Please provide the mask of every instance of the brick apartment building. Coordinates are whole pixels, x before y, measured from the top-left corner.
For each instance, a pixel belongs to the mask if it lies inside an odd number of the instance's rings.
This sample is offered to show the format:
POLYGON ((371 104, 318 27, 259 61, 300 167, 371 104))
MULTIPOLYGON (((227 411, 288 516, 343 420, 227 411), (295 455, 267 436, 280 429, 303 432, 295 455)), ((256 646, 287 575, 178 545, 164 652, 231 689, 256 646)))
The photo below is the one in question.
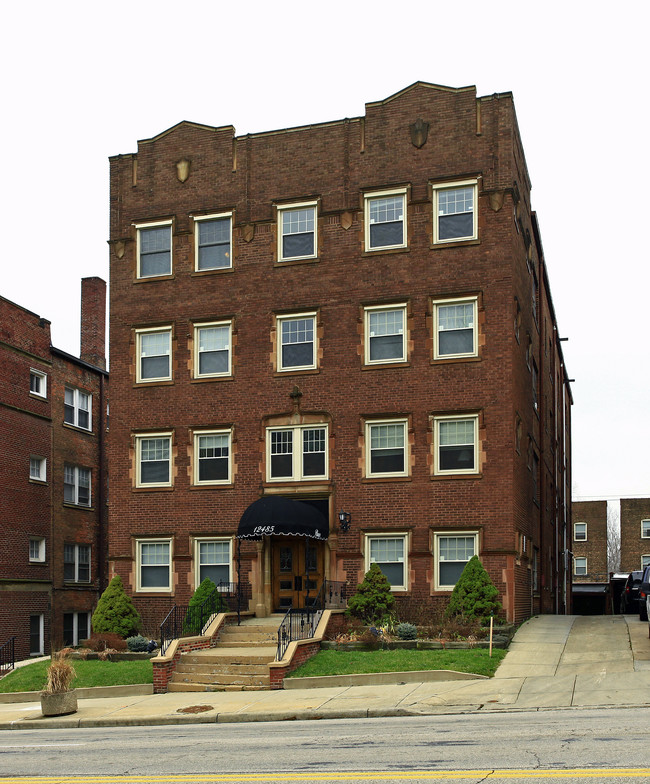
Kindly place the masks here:
POLYGON ((16 659, 49 652, 88 636, 91 614, 105 581, 105 503, 106 481, 105 438, 108 377, 105 368, 105 282, 98 278, 82 279, 81 350, 79 359, 51 346, 49 321, 0 296, 0 519, 3 533, 0 539, 0 646, 14 636, 16 659))
POLYGON ((609 574, 607 558, 607 501, 603 500, 573 502, 572 507, 573 531, 572 542, 570 548, 573 554, 573 583, 609 583, 609 574))
POLYGON ((475 87, 455 89, 420 82, 367 107, 364 117, 237 137, 233 128, 183 122, 138 145, 138 152, 111 157, 111 393, 114 402, 109 439, 111 473, 109 571, 122 577, 152 634, 171 604, 184 604, 203 577, 234 582, 239 572, 249 606, 260 615, 304 604, 328 578, 356 586, 373 561, 388 575, 402 609, 443 608, 466 561, 477 553, 500 591, 506 617, 516 622, 535 612, 565 612, 570 588, 564 566, 570 520, 570 391, 511 93, 477 97, 475 87))
POLYGON ((629 572, 641 569, 650 564, 650 498, 632 498, 620 500, 621 552, 621 572, 629 572))

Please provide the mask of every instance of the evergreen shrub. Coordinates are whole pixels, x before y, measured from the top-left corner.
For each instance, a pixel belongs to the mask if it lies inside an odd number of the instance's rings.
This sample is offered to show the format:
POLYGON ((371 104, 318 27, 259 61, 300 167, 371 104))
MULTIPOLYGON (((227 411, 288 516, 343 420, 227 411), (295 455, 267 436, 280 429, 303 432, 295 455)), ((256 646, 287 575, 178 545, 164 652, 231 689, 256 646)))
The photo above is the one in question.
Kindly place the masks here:
POLYGON ((149 641, 147 638, 141 635, 136 635, 130 637, 126 639, 126 643, 129 651, 134 652, 148 652, 149 641))
POLYGON ((390 612, 396 600, 392 594, 390 583, 377 564, 372 563, 362 582, 357 588, 355 593, 349 598, 347 613, 359 619, 363 623, 368 624, 381 625, 381 623, 390 612))
POLYGON ((398 624, 395 630, 397 637, 401 640, 415 640, 417 637, 417 628, 414 624, 403 622, 398 624))
POLYGON ((499 592, 492 582, 487 572, 477 556, 473 556, 466 565, 452 592, 446 612, 446 618, 461 616, 469 620, 476 620, 482 623, 488 622, 491 615, 496 615, 501 609, 501 605, 498 599, 499 592))
POLYGON ((195 591, 190 600, 182 632, 186 635, 197 635, 201 634, 203 625, 212 614, 225 611, 227 609, 224 601, 217 589, 216 584, 209 578, 205 578, 195 591), (202 611, 200 613, 200 607, 205 604, 202 611))
POLYGON ((117 574, 102 594, 92 617, 92 626, 94 634, 101 633, 113 633, 125 638, 138 632, 142 620, 131 599, 125 592, 121 578, 117 574))

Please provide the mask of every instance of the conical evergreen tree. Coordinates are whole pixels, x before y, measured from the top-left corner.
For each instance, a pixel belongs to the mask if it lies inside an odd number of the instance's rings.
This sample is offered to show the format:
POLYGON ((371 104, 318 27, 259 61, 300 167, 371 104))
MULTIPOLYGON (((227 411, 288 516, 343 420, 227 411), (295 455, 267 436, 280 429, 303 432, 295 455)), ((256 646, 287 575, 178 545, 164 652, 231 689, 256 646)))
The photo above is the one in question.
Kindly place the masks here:
POLYGON ((501 609, 501 605, 498 599, 499 592, 492 582, 487 572, 477 556, 473 556, 466 565, 452 592, 446 612, 447 617, 461 615, 466 618, 478 620, 484 623, 488 620, 491 614, 497 614, 501 609))
POLYGON ((212 613, 222 612, 225 608, 225 604, 215 584, 210 578, 205 578, 196 589, 190 600, 187 615, 184 624, 183 630, 185 634, 194 635, 201 634, 202 626, 212 613), (199 612, 201 607, 205 603, 202 613, 199 612))
POLYGON ((361 584, 359 584, 355 593, 348 601, 348 612, 366 624, 379 624, 389 613, 395 603, 395 599, 391 592, 390 583, 381 570, 378 564, 372 563, 361 584))
POLYGON ((138 632, 142 620, 131 599, 125 592, 121 578, 116 575, 101 596, 92 617, 92 628, 95 633, 109 632, 117 634, 125 638, 138 632))

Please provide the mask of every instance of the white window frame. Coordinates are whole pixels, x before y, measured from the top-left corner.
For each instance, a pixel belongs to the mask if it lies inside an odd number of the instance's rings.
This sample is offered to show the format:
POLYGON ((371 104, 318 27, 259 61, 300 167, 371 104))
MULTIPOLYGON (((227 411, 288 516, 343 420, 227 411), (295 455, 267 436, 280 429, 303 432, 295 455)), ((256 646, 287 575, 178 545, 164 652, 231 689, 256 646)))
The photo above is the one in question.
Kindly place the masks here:
POLYGON ((194 377, 197 379, 220 378, 229 377, 232 375, 232 320, 225 320, 212 322, 198 323, 194 324, 194 377), (200 332, 204 329, 215 329, 217 328, 228 328, 228 339, 226 349, 221 350, 227 350, 227 368, 225 372, 209 373, 200 373, 200 360, 201 356, 200 343, 200 332))
POLYGON ((46 559, 46 541, 44 537, 30 537, 29 542, 29 563, 44 563, 46 559))
POLYGON ((575 522, 574 525, 574 534, 573 539, 577 542, 583 542, 588 540, 588 526, 586 522, 575 522), (584 536, 578 536, 579 530, 579 526, 584 526, 584 536))
POLYGON ((574 576, 578 577, 588 575, 588 560, 586 556, 574 556, 574 576))
POLYGON ((199 486, 227 485, 232 483, 232 431, 229 429, 217 429, 215 430, 208 430, 194 431, 193 435, 194 437, 194 485, 199 486), (206 480, 200 480, 200 443, 202 437, 210 437, 213 436, 226 436, 228 453, 227 460, 227 477, 224 479, 206 480))
POLYGON ((432 184, 433 229, 433 244, 446 244, 450 243, 472 241, 478 238, 478 179, 461 180, 463 181, 440 183, 432 184), (439 223, 439 197, 441 192, 462 189, 460 188, 473 188, 473 227, 472 234, 467 236, 448 238, 440 238, 439 223))
POLYGON ((650 519, 645 519, 641 521, 641 538, 643 539, 650 538, 650 519))
POLYGON ((92 394, 83 390, 69 386, 66 386, 64 390, 64 424, 75 427, 92 433, 92 394), (87 412, 88 418, 88 426, 80 425, 80 412, 87 412), (66 418, 67 408, 72 409, 72 421, 68 421, 66 418), (72 403, 69 403, 66 399, 67 394, 72 392, 72 403), (84 397, 88 407, 83 409, 82 404, 84 397))
POLYGON ((393 531, 382 533, 365 533, 364 549, 365 561, 364 568, 367 573, 372 563, 401 563, 403 571, 403 578, 401 584, 391 584, 391 592, 408 591, 409 574, 408 569, 410 537, 408 533, 403 531, 391 532, 393 531), (371 543, 374 541, 393 541, 395 540, 401 540, 403 554, 401 560, 393 561, 376 561, 372 556, 371 552, 372 548, 371 543))
POLYGON ((376 306, 369 306, 364 308, 364 332, 365 338, 364 343, 365 365, 378 365, 399 363, 407 361, 407 331, 408 327, 407 316, 407 307, 406 303, 396 303, 396 304, 376 306), (396 335, 400 333, 402 340, 402 351, 401 356, 382 359, 371 359, 371 341, 373 337, 382 337, 371 334, 371 315, 384 312, 385 313, 398 312, 402 312, 402 327, 401 332, 391 333, 396 335))
POLYGON ((44 613, 30 613, 29 617, 30 619, 30 657, 38 656, 42 656, 44 653, 44 613), (39 651, 31 651, 31 618, 36 616, 39 620, 39 651))
POLYGON ((137 269, 136 274, 138 279, 146 280, 167 277, 173 274, 173 244, 172 219, 169 220, 136 224, 136 241, 137 269), (169 270, 163 273, 154 275, 142 275, 141 268, 141 232, 151 229, 160 229, 168 226, 169 232, 169 270))
POLYGON ((375 191, 364 194, 364 247, 366 252, 372 252, 392 250, 407 247, 408 243, 407 196, 407 187, 380 191, 375 191), (371 246, 371 233, 370 210, 371 202, 379 199, 396 198, 402 198, 402 229, 403 239, 401 243, 386 245, 371 246))
POLYGON ((641 569, 643 570, 648 566, 650 566, 650 554, 642 554, 641 557, 641 569))
MULTIPOLYGON (((277 211, 277 233, 278 237, 277 256, 279 262, 286 262, 317 258, 318 254, 318 201, 309 201, 307 202, 299 202, 290 204, 276 205, 277 211), (284 230, 284 216, 290 212, 300 210, 311 210, 313 213, 313 220, 314 224, 313 233, 313 253, 309 254, 285 257, 284 253, 283 240, 285 235, 284 230)), ((295 232, 288 232, 286 236, 291 236, 295 232)))
POLYGON ((316 311, 310 311, 301 313, 278 315, 276 317, 276 342, 277 346, 276 361, 277 372, 289 373, 317 369, 318 363, 318 323, 316 311), (312 329, 313 333, 312 342, 312 363, 303 365, 288 366, 284 368, 282 351, 284 343, 282 338, 283 324, 291 321, 310 320, 312 320, 312 329))
POLYGON ((46 483, 47 479, 47 459, 34 455, 30 455, 29 479, 33 481, 46 483))
POLYGON ((78 646, 82 640, 88 639, 91 632, 91 618, 92 614, 90 611, 82 612, 73 612, 63 612, 65 625, 65 615, 73 615, 73 633, 72 646, 78 646), (86 615, 86 628, 80 630, 79 625, 79 615, 86 615))
MULTIPOLYGON (((439 578, 440 574, 439 566, 441 562, 440 547, 441 540, 447 538, 465 538, 474 540, 474 555, 479 555, 479 532, 475 530, 446 530, 434 532, 434 586, 436 591, 453 591, 455 584, 442 583, 439 578)), ((453 563, 466 563, 469 561, 462 561, 453 561, 453 563)))
POLYGON ((478 414, 470 414, 468 415, 448 415, 434 416, 434 474, 442 476, 451 475, 474 475, 480 473, 479 458, 479 419, 478 414), (441 446, 440 439, 440 424, 453 421, 469 421, 473 422, 473 460, 474 464, 471 469, 445 469, 441 468, 440 453, 441 446))
POLYGON ((232 269, 233 265, 232 260, 232 250, 233 246, 232 237, 233 212, 225 212, 213 214, 197 216, 193 216, 194 224, 195 272, 202 272, 219 270, 232 269), (228 220, 228 249, 227 256, 230 264, 214 267, 200 267, 200 224, 210 222, 220 222, 228 220))
POLYGON ((409 445, 409 431, 407 418, 399 418, 397 419, 378 419, 366 420, 365 425, 365 466, 367 478, 380 478, 405 477, 409 475, 410 452, 409 445), (399 471, 377 472, 372 472, 372 433, 375 428, 388 425, 393 425, 402 427, 403 437, 403 470, 399 471))
MULTIPOLYGON (((232 583, 233 573, 233 542, 232 537, 202 537, 194 540, 194 571, 195 587, 197 587, 202 583, 201 576, 201 560, 201 545, 212 543, 223 543, 227 544, 228 550, 228 559, 227 563, 228 571, 228 577, 224 582, 232 583)), ((205 564, 205 566, 224 566, 227 564, 205 564)))
POLYGON ((64 555, 63 559, 64 577, 64 582, 69 583, 78 583, 87 584, 91 582, 92 556, 91 545, 87 544, 78 544, 64 543, 64 555), (88 579, 82 579, 79 576, 81 560, 80 555, 82 548, 87 552, 88 559, 87 563, 88 569, 88 579), (71 578, 65 576, 65 568, 67 564, 74 564, 74 576, 71 578), (72 560, 66 560, 66 548, 71 548, 74 556, 72 560))
MULTIPOLYGON (((136 383, 141 384, 156 383, 166 381, 171 381, 173 377, 172 364, 173 340, 173 330, 171 325, 162 326, 160 327, 135 329, 136 343, 136 383), (142 337, 160 333, 164 333, 168 335, 169 341, 169 350, 167 354, 168 360, 168 374, 163 376, 149 377, 143 377, 142 372, 142 337)), ((154 356, 165 356, 165 354, 151 355, 154 356)))
POLYGON ((34 368, 30 368, 30 394, 36 397, 46 399, 47 397, 47 374, 34 368), (32 377, 38 378, 40 390, 36 391, 32 390, 32 377))
POLYGON ((433 355, 435 360, 442 360, 473 357, 478 356, 478 298, 475 296, 471 297, 467 297, 447 299, 440 299, 432 300, 433 318, 433 330, 434 336, 433 355), (472 338, 473 347, 470 352, 442 353, 440 350, 440 335, 441 331, 440 324, 440 309, 446 306, 454 306, 457 305, 472 305, 473 309, 472 338))
POLYGON ((312 482, 329 480, 329 427, 327 423, 314 423, 297 426, 275 426, 266 428, 266 482, 288 482, 295 481, 312 482), (312 430, 324 430, 324 474, 304 474, 303 455, 303 432, 312 430), (292 433, 292 448, 290 453, 292 457, 292 476, 272 477, 272 434, 281 432, 292 433))
POLYGON ((172 432, 169 431, 165 432, 136 434, 134 437, 135 441, 135 459, 136 463, 135 467, 136 487, 150 488, 165 487, 171 487, 173 474, 173 443, 172 432), (162 482, 142 482, 142 444, 144 440, 167 439, 169 456, 167 460, 168 466, 168 481, 162 482))
POLYGON ((148 539, 136 539, 136 591, 142 593, 172 593, 173 542, 172 538, 160 538, 148 539), (168 578, 166 586, 149 586, 143 585, 142 576, 142 568, 149 566, 165 566, 165 563, 157 564, 143 564, 142 559, 142 550, 144 545, 160 545, 158 544, 167 545, 168 549, 168 556, 167 568, 168 578))
POLYGON ((75 465, 68 463, 64 463, 64 504, 80 506, 87 508, 92 507, 92 473, 91 469, 75 465), (81 472, 86 472, 88 480, 88 502, 86 503, 80 501, 81 476, 81 472), (65 488, 67 484, 73 488, 73 500, 65 499, 65 488), (66 482, 66 469, 71 469, 73 472, 73 482, 66 482))

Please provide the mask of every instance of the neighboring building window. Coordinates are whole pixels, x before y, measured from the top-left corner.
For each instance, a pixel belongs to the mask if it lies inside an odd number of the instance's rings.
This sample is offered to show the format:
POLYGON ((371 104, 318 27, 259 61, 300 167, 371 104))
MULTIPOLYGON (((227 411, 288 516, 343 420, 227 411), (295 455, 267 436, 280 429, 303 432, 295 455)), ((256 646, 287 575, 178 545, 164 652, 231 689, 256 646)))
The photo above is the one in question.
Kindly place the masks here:
POLYGON ((194 332, 195 362, 195 378, 210 378, 231 375, 231 341, 232 323, 228 322, 218 322, 207 324, 195 325, 194 332))
POLYGON ((307 313, 288 316, 277 317, 277 341, 278 347, 277 368, 281 371, 290 371, 312 369, 316 368, 316 314, 307 313))
POLYGON ((366 364, 378 364, 400 362, 406 361, 406 305, 387 307, 370 307, 365 309, 365 358, 366 364))
POLYGON ((650 538, 650 520, 641 520, 641 538, 650 538))
POLYGON ((574 576, 583 576, 587 575, 587 557, 574 557, 574 576))
POLYGON ((407 425, 406 420, 394 421, 366 422, 365 434, 366 454, 366 476, 373 477, 407 476, 408 472, 407 425))
POLYGON ((80 545, 64 544, 64 581, 69 582, 90 582, 90 545, 80 545))
POLYGON ((137 469, 136 486, 141 487, 171 486, 171 434, 152 434, 145 436, 136 436, 136 459, 137 469))
POLYGON ((137 247, 138 261, 137 278, 145 278, 163 276, 172 274, 172 252, 171 248, 172 230, 171 222, 163 224, 137 226, 137 247))
POLYGON ((30 479, 45 482, 46 480, 46 460, 47 459, 35 456, 30 456, 30 464, 29 475, 30 479))
POLYGON ((232 543, 231 539, 205 539, 195 541, 196 586, 207 578, 211 579, 217 586, 221 583, 231 583, 232 543))
POLYGON ((476 297, 468 300, 449 300, 433 302, 434 329, 434 359, 442 359, 477 356, 477 302, 476 297))
POLYGON ((30 655, 33 656, 43 655, 44 651, 44 614, 39 614, 37 615, 30 615, 30 655))
POLYGON ((385 536, 367 534, 366 539, 366 572, 372 563, 377 563, 391 585, 391 591, 407 590, 407 562, 408 540, 407 535, 404 534, 385 536))
POLYGON ((539 567, 539 552, 538 548, 533 548, 532 574, 532 583, 533 591, 537 592, 539 589, 539 579, 538 575, 539 567))
POLYGON ((146 591, 169 592, 171 588, 171 540, 137 540, 137 590, 146 591))
POLYGON ((465 417, 435 417, 435 463, 434 470, 436 474, 449 474, 478 473, 478 416, 469 416, 465 417))
POLYGON ((29 541, 29 562, 45 562, 45 539, 42 537, 31 537, 29 541))
POLYGON ((310 425, 306 426, 267 429, 267 481, 296 481, 328 478, 328 427, 324 425, 310 425))
POLYGON ((39 397, 46 398, 47 394, 47 378, 46 374, 36 370, 32 369, 30 371, 30 393, 39 397))
POLYGON ((90 506, 91 502, 91 470, 68 464, 64 464, 64 503, 86 506, 90 506))
POLYGON ((90 613, 84 612, 64 613, 63 620, 63 642, 65 646, 79 646, 82 641, 90 638, 90 613))
POLYGON ((645 554, 641 556, 641 569, 645 569, 648 566, 650 566, 650 554, 645 554))
POLYGON ((66 387, 64 394, 64 423, 71 425, 87 430, 91 430, 91 409, 92 395, 77 389, 66 387))
POLYGON ((477 196, 477 181, 467 181, 446 185, 437 185, 433 187, 434 233, 433 240, 435 244, 440 243, 475 239, 477 235, 477 218, 476 214, 477 196))
POLYGON ((231 214, 209 216, 194 217, 195 233, 195 271, 226 269, 232 267, 232 255, 231 251, 232 241, 232 225, 231 214))
POLYGON ((531 378, 532 390, 533 406, 535 411, 538 412, 538 371, 536 363, 533 358, 531 368, 531 378))
POLYGON ((171 380, 171 354, 172 332, 170 327, 151 330, 136 330, 136 344, 137 362, 136 379, 137 383, 171 380))
POLYGON ((231 482, 230 456, 231 452, 231 431, 215 431, 209 432, 194 433, 194 448, 195 484, 222 484, 231 482))
POLYGON ((579 522, 574 524, 574 541, 587 541, 587 523, 583 522, 579 522))
POLYGON ((454 532, 450 533, 438 533, 434 535, 435 581, 436 590, 452 590, 461 575, 466 564, 473 556, 478 554, 478 532, 454 532))
POLYGON ((317 223, 316 204, 289 205, 278 207, 279 237, 278 260, 283 261, 298 259, 315 258, 317 254, 317 244, 316 227, 317 223))
POLYGON ((365 248, 370 251, 382 249, 402 248, 406 246, 406 190, 402 190, 371 194, 366 194, 364 202, 365 240, 365 248))

